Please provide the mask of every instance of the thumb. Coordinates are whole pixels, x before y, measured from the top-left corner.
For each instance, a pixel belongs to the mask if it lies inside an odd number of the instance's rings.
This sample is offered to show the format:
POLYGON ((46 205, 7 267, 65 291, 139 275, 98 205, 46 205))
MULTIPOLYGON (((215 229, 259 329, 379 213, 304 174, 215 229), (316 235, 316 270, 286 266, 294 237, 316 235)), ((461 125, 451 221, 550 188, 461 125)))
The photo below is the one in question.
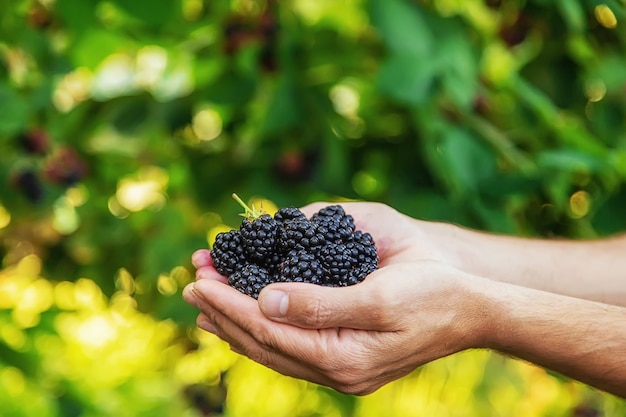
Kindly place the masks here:
POLYGON ((365 282, 347 287, 329 287, 300 283, 277 283, 269 285, 260 292, 259 299, 259 305, 262 312, 271 320, 294 325, 303 328, 318 329, 338 327, 367 330, 389 330, 394 321, 389 319, 392 315, 386 306, 393 309, 393 304, 389 305, 384 301, 386 297, 382 291, 371 291, 372 287, 365 282))

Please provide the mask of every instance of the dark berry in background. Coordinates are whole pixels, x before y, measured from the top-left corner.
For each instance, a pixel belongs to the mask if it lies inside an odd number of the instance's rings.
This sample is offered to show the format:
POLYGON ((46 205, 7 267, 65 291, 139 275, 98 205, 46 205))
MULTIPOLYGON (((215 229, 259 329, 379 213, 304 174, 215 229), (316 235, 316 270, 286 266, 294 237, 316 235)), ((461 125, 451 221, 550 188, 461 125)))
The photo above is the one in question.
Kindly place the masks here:
POLYGON ((86 175, 88 170, 86 162, 82 158, 73 148, 65 146, 58 149, 51 155, 46 160, 44 168, 44 173, 47 179, 52 182, 64 186, 70 186, 74 185, 83 179, 86 175))
POLYGON ((27 169, 17 173, 12 179, 13 185, 32 203, 40 203, 44 196, 44 187, 39 177, 35 171, 31 169, 27 169))
POLYGON ((352 216, 348 215, 340 205, 331 205, 321 209, 309 219, 298 209, 294 207, 281 208, 273 216, 250 209, 234 194, 236 200, 246 209, 240 228, 223 233, 218 234, 211 250, 211 255, 216 271, 227 277, 230 285, 246 295, 256 298, 265 286, 275 282, 298 282, 337 287, 353 285, 363 281, 369 274, 378 268, 378 258, 374 240, 369 233, 356 230, 352 216))
POLYGON ((20 148, 27 154, 43 156, 49 151, 50 147, 50 139, 48 135, 45 131, 41 130, 31 130, 23 133, 17 137, 17 141, 20 148))

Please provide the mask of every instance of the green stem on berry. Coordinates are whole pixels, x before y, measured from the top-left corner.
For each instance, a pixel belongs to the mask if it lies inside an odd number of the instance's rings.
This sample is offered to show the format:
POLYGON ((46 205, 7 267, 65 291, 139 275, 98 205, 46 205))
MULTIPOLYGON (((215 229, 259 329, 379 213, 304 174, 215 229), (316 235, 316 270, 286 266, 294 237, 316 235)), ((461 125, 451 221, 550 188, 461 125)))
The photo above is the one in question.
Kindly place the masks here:
POLYGON ((242 216, 246 218, 251 221, 256 219, 260 217, 263 213, 262 210, 258 212, 255 209, 253 204, 251 209, 236 193, 233 193, 232 196, 244 209, 246 213, 239 214, 242 216))

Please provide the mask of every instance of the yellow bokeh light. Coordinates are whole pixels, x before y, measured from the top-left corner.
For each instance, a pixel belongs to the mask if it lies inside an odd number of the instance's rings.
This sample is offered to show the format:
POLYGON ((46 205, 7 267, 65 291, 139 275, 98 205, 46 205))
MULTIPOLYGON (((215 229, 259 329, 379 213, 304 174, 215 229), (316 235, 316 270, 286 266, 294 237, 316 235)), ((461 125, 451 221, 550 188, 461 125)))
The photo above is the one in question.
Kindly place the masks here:
POLYGON ((581 218, 587 215, 589 211, 590 207, 590 195, 585 191, 576 191, 570 198, 570 205, 569 205, 571 213, 570 212, 571 217, 576 218, 581 218))
POLYGON ((117 335, 117 329, 108 317, 104 315, 91 317, 81 322, 76 330, 76 338, 82 345, 94 348, 99 348, 116 339, 117 335))
POLYGON ((31 254, 22 258, 18 264, 16 268, 16 272, 21 275, 28 277, 34 277, 38 276, 41 272, 42 263, 40 258, 37 255, 31 254))
POLYGON ((510 50, 509 50, 502 45, 494 43, 488 46, 483 53, 482 64, 482 72, 486 79, 497 85, 501 85, 509 81, 517 66, 517 61, 510 50))
POLYGON ((262 0, 232 0, 232 8, 238 13, 245 15, 257 15, 261 13, 266 7, 266 1, 262 0))
POLYGON ((223 127, 222 119, 219 113, 213 109, 204 109, 195 114, 193 118, 192 129, 197 138, 203 141, 210 141, 215 139, 221 135, 223 127))
POLYGON ((95 98, 102 99, 108 99, 133 92, 135 89, 135 71, 134 62, 130 55, 119 53, 110 55, 104 59, 95 73, 93 78, 92 89, 92 93, 95 98))
POLYGON ((0 229, 2 229, 9 225, 11 221, 11 215, 7 209, 2 205, 0 203, 0 229))
POLYGON ((55 202, 54 206, 53 227, 59 233, 63 235, 67 235, 71 234, 77 230, 80 224, 80 219, 74 207, 64 195, 55 202))
POLYGON ((588 82, 585 86, 585 93, 587 97, 590 102, 598 102, 602 100, 605 96, 607 92, 607 88, 605 84, 602 80, 596 80, 588 82))
POLYGON ((211 244, 215 243, 216 236, 220 233, 224 233, 229 231, 233 229, 233 228, 228 226, 224 224, 220 224, 210 228, 207 233, 207 242, 211 244))
POLYGON ((120 219, 122 219, 126 218, 130 214, 128 210, 127 210, 119 203, 118 199, 114 196, 113 196, 109 198, 108 203, 108 208, 111 214, 120 219))
POLYGON ((93 77, 93 75, 89 69, 81 66, 74 71, 66 74, 59 83, 53 95, 53 102, 56 108, 62 112, 68 112, 82 102, 89 98, 93 77))
POLYGON ((54 287, 54 300, 55 304, 59 309, 66 310, 73 310, 77 308, 77 304, 76 300, 75 295, 74 283, 67 281, 63 281, 58 283, 54 287))
POLYGON ((25 391, 26 385, 26 380, 21 370, 14 367, 9 366, 0 370, 0 386, 9 396, 16 397, 20 395, 25 391))
POLYGON ((17 327, 11 323, 4 323, 0 328, 0 337, 8 346, 14 350, 20 350, 26 344, 27 338, 23 330, 17 327))
POLYGON ((360 104, 360 95, 353 87, 347 84, 339 84, 331 88, 329 95, 334 108, 337 113, 345 117, 356 117, 360 104))
POLYGON ((148 45, 139 50, 136 57, 136 67, 135 80, 137 84, 143 87, 150 87, 156 85, 161 79, 168 65, 168 57, 167 50, 159 46, 153 45, 148 45))
POLYGON ((165 199, 161 192, 161 188, 159 184, 153 181, 136 181, 128 179, 124 179, 120 181, 116 195, 118 201, 122 207, 132 212, 137 212, 153 206, 161 206, 165 203, 165 199))
POLYGON ((71 187, 66 191, 65 196, 68 203, 75 207, 79 207, 86 203, 89 197, 88 191, 86 187, 82 184, 77 186, 71 187))
POLYGON ((41 278, 31 283, 22 294, 17 307, 16 310, 24 311, 27 310, 39 313, 47 310, 52 306, 54 301, 53 286, 48 280, 41 278))
POLYGON ((114 318, 123 321, 127 320, 128 316, 135 313, 138 305, 136 300, 132 296, 127 293, 123 292, 116 292, 111 298, 110 302, 112 311, 115 313, 114 318))
POLYGON ((161 168, 152 166, 148 166, 141 169, 135 176, 126 178, 120 180, 116 194, 116 201, 109 201, 109 210, 118 217, 125 217, 125 211, 136 212, 148 209, 158 210, 166 204, 165 190, 169 181, 169 177, 166 171, 161 168))
POLYGON ((131 273, 125 268, 120 268, 117 273, 115 279, 115 284, 117 289, 122 292, 128 294, 133 294, 135 291, 135 281, 131 273))
POLYGON ((175 281, 179 286, 183 286, 192 281, 192 276, 188 269, 182 266, 176 266, 171 270, 170 275, 175 281))
POLYGON ((74 298, 78 308, 83 308, 89 310, 101 310, 105 305, 105 299, 99 286, 92 280, 85 278, 81 278, 74 283, 74 298))
POLYGON ((594 10, 594 14, 598 22, 603 26, 610 29, 613 29, 617 27, 617 19, 615 15, 611 9, 605 4, 601 4, 596 6, 594 10))
POLYGON ((198 19, 201 15, 204 9, 204 6, 202 0, 184 0, 182 7, 183 7, 183 14, 186 20, 190 21, 194 21, 198 19))
POLYGON ((178 286, 175 280, 168 275, 162 274, 158 277, 157 284, 157 289, 161 294, 169 296, 173 295, 178 291, 178 286))

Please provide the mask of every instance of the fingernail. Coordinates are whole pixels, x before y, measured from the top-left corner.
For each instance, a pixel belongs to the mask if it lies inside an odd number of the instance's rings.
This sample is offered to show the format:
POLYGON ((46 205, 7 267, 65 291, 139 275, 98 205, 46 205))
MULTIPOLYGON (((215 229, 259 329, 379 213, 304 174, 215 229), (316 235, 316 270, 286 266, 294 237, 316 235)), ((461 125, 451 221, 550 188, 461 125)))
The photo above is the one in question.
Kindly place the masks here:
POLYGON ((268 292, 263 295, 261 306, 261 310, 269 317, 282 317, 286 315, 288 307, 288 296, 285 292, 281 291, 273 290, 268 290, 268 292))
POLYGON ((185 301, 190 304, 196 305, 196 302, 194 294, 194 283, 191 283, 186 286, 183 290, 182 296, 185 301))

